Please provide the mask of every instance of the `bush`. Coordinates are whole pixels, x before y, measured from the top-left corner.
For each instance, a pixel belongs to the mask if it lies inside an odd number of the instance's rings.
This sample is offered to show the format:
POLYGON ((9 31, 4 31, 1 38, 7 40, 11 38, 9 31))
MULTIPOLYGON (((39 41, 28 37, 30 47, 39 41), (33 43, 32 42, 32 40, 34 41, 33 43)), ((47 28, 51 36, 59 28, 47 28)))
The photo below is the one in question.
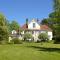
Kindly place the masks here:
POLYGON ((57 40, 54 40, 54 44, 60 44, 60 40, 59 39, 55 39, 57 40))
POLYGON ((0 44, 4 44, 3 45, 8 43, 8 41, 4 40, 2 41, 0 41, 0 44))
POLYGON ((46 42, 50 43, 54 43, 54 40, 49 40, 46 42))
POLYGON ((33 38, 32 35, 33 34, 27 33, 24 34, 24 40, 26 41, 30 41, 28 40, 32 41, 33 38))
POLYGON ((18 39, 19 38, 16 38, 12 39, 10 43, 17 44, 22 44, 22 40, 18 39))
POLYGON ((47 41, 48 39, 48 34, 46 33, 40 33, 38 37, 41 41, 47 41))

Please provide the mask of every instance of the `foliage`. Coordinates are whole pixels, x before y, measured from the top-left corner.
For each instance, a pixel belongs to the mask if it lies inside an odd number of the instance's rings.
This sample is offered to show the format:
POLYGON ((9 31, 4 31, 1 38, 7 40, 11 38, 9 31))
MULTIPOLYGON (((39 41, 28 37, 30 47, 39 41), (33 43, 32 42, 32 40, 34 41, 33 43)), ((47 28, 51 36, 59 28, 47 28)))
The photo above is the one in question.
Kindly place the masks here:
POLYGON ((44 41, 48 40, 48 34, 46 33, 40 33, 38 37, 40 39, 42 40, 40 41, 44 41))
POLYGON ((0 14, 0 41, 7 40, 8 40, 9 33, 8 30, 7 25, 7 21, 4 15, 2 14, 0 14))
POLYGON ((24 35, 24 40, 31 39, 32 39, 32 34, 26 32, 24 35))
POLYGON ((60 10, 60 0, 53 0, 53 7, 55 11, 56 11, 60 10))
POLYGON ((0 26, 0 41, 3 40, 8 40, 8 32, 7 27, 3 26, 0 26))
POLYGON ((54 9, 52 13, 49 14, 49 18, 47 18, 44 20, 43 18, 42 23, 42 24, 46 24, 46 20, 48 25, 48 26, 52 28, 53 32, 53 39, 55 39, 55 42, 59 42, 60 40, 60 0, 53 0, 53 9, 54 9), (47 22, 47 20, 48 20, 48 21, 47 22))
POLYGON ((53 45, 55 41, 53 40, 47 40, 47 43, 52 43, 53 45))
POLYGON ((21 27, 20 26, 16 21, 12 21, 11 24, 9 21, 8 26, 9 29, 10 35, 12 30, 16 30, 18 33, 16 34, 21 34, 19 33, 23 30, 19 28, 21 27))
POLYGON ((16 44, 21 44, 22 42, 23 41, 17 38, 13 38, 11 41, 11 43, 16 44))
POLYGON ((20 26, 19 25, 16 21, 13 21, 10 23, 11 31, 14 30, 19 30, 20 26))
POLYGON ((47 20, 46 18, 42 20, 41 23, 42 24, 48 24, 48 18, 47 20))
POLYGON ((53 4, 54 11, 55 12, 51 13, 49 17, 51 18, 51 21, 52 19, 54 23, 52 25, 53 29, 53 33, 55 41, 56 42, 60 42, 60 0, 53 0, 54 6, 53 4))

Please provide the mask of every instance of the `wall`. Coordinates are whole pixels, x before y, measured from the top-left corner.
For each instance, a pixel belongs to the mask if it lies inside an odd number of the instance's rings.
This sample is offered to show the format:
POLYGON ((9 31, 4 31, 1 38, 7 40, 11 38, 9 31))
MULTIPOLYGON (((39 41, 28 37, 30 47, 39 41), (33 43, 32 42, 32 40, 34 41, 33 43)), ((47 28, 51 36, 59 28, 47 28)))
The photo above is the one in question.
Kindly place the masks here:
POLYGON ((52 32, 48 32, 49 40, 52 40, 53 34, 52 36, 52 32))
POLYGON ((28 29, 40 29, 40 25, 34 20, 32 20, 28 25, 28 29), (33 28, 33 23, 35 23, 35 28, 33 28))

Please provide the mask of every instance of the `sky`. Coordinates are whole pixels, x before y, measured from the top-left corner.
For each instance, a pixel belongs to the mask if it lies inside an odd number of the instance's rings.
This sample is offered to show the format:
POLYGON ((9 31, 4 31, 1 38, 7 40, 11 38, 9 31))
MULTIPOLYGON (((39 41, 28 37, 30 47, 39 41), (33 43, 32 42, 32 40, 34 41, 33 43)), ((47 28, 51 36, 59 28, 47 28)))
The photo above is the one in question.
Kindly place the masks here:
POLYGON ((1 12, 6 16, 7 20, 12 21, 12 20, 16 20, 20 25, 23 25, 25 22, 27 17, 29 20, 29 21, 33 19, 33 18, 37 19, 37 17, 40 21, 44 18, 47 18, 50 12, 51 14, 52 10, 52 0, 0 0, 0 12, 1 12))

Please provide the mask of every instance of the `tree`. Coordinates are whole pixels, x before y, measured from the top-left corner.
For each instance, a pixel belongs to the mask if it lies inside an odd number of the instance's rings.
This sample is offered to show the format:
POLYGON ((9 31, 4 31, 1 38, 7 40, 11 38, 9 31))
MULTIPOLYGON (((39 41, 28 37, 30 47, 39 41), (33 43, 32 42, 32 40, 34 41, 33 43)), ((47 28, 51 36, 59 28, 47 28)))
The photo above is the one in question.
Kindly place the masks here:
POLYGON ((42 20, 41 23, 42 24, 48 24, 48 19, 46 18, 42 20))
POLYGON ((53 7, 55 11, 56 11, 60 10, 60 0, 53 0, 53 7))
POLYGON ((41 42, 42 41, 50 40, 48 38, 48 34, 46 33, 40 33, 38 37, 40 40, 41 38, 41 42))
POLYGON ((53 28, 54 36, 55 41, 59 41, 58 42, 60 41, 60 36, 59 38, 60 34, 59 31, 60 33, 60 0, 53 0, 54 5, 53 6, 54 12, 50 14, 50 16, 48 17, 52 18, 54 23, 52 24, 53 28))
POLYGON ((9 36, 9 34, 7 26, 7 21, 4 15, 2 14, 0 14, 0 41, 1 41, 5 40, 4 41, 8 40, 9 36))
POLYGON ((20 26, 16 21, 12 21, 10 24, 11 31, 14 30, 19 30, 20 26))

